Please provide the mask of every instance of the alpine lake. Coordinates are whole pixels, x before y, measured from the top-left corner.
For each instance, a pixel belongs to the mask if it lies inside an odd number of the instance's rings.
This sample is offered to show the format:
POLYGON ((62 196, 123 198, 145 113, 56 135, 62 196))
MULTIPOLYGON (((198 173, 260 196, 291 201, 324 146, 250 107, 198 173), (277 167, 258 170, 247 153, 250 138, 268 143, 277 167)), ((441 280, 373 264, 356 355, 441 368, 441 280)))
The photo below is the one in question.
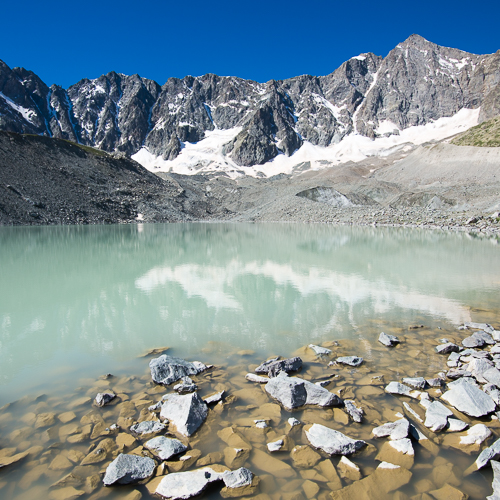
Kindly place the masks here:
MULTIPOLYGON (((419 397, 386 393, 387 384, 407 377, 446 378, 448 355, 438 354, 435 348, 447 341, 459 344, 476 330, 459 328, 467 322, 486 323, 500 330, 500 242, 498 237, 469 233, 398 228, 348 227, 314 224, 205 224, 199 223, 0 228, 0 488, 2 500, 151 498, 163 476, 210 466, 218 471, 245 466, 257 476, 258 487, 233 492, 214 482, 201 497, 213 499, 241 494, 262 500, 353 498, 423 499, 460 498, 482 499, 492 493, 492 468, 470 471, 479 453, 500 437, 500 422, 495 412, 480 418, 469 417, 447 404, 455 417, 470 425, 485 424, 492 434, 481 443, 461 444, 468 431, 432 431, 424 425, 426 410, 419 397), (182 436, 171 423, 165 435, 179 438, 189 450, 164 462, 144 446, 146 440, 132 433, 129 427, 138 422, 161 419, 151 407, 174 388, 153 383, 148 363, 161 353, 214 366, 192 377, 202 398, 224 390, 223 401, 210 405, 205 423, 190 437, 182 436), (289 411, 267 393, 263 385, 244 378, 267 358, 300 356, 303 369, 289 375, 325 384, 325 389, 364 410, 362 423, 353 422, 342 405, 328 408, 309 405, 289 411), (152 457, 157 465, 151 478, 129 485, 103 486, 105 468, 121 453, 152 457), (305 434, 311 424, 320 424, 368 444, 346 460, 313 447, 305 434), (414 453, 397 453, 387 437, 374 437, 373 428, 405 417, 424 437, 410 439, 414 453), (363 362, 358 368, 334 362, 340 356, 362 356, 363 362), (102 408, 94 405, 96 394, 110 391, 117 396, 102 408), (387 347, 377 340, 382 331, 401 340, 395 347, 387 347), (309 344, 330 348, 331 354, 317 355, 309 344), (282 439, 281 451, 270 452, 266 444, 282 439), (401 466, 383 471, 378 467, 382 461, 401 466), (292 417, 302 423, 292 428, 287 420, 292 417)), ((446 390, 444 386, 419 390, 438 402, 446 390)), ((492 349, 488 344, 477 352, 492 349)))

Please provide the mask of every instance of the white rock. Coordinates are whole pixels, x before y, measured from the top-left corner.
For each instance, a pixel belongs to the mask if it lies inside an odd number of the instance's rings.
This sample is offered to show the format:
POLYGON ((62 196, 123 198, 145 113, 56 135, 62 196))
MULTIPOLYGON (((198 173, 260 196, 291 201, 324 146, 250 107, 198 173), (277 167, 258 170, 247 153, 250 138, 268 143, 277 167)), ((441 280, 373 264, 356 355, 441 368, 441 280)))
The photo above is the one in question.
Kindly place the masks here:
POLYGON ((490 429, 483 424, 476 424, 467 431, 467 435, 460 438, 460 444, 465 445, 480 444, 486 440, 492 433, 490 429))

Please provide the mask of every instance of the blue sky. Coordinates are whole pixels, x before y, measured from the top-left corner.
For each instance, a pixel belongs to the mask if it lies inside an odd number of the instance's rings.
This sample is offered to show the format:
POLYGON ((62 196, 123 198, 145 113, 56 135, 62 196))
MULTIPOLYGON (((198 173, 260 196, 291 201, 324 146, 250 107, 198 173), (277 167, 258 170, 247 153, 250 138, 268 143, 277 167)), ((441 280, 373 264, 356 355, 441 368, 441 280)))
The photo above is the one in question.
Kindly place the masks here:
POLYGON ((95 78, 112 70, 127 74, 137 73, 162 84, 171 76, 200 75, 208 72, 257 80, 282 79, 302 74, 324 75, 333 71, 344 61, 357 54, 370 51, 383 56, 414 32, 436 43, 476 53, 492 53, 500 48, 498 21, 500 17, 500 2, 487 0, 473 4, 457 1, 422 0, 416 3, 404 1, 346 1, 302 0, 202 1, 194 0, 181 2, 144 0, 140 2, 107 0, 80 2, 26 0, 22 2, 4 2, 2 8, 2 29, 0 33, 0 58, 10 66, 22 66, 35 72, 49 85, 55 83, 67 87, 83 78, 95 78))

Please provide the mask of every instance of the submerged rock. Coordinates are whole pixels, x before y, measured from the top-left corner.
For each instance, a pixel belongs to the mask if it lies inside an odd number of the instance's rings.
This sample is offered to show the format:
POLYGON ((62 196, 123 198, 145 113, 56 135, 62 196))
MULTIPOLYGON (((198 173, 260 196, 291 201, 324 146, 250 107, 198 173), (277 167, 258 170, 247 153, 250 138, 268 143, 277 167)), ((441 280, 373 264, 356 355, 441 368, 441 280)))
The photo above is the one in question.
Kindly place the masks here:
POLYGON ((208 408, 206 404, 196 392, 188 395, 170 394, 164 396, 160 416, 162 418, 167 419, 176 426, 177 431, 188 437, 192 435, 204 422, 208 413, 208 408))
POLYGON ((139 423, 135 424, 130 427, 130 431, 135 434, 141 436, 146 436, 152 434, 156 434, 164 431, 168 427, 163 423, 155 421, 144 421, 139 423))
POLYGON ((352 439, 338 431, 319 424, 313 424, 309 429, 305 431, 307 438, 313 447, 320 449, 330 455, 349 455, 354 453, 368 444, 365 441, 352 439))
POLYGON ((199 361, 191 362, 164 354, 157 358, 152 359, 149 364, 153 381, 159 384, 168 385, 190 375, 196 375, 206 370, 208 367, 199 361))
POLYGON ((328 355, 332 353, 332 352, 330 349, 323 347, 311 344, 309 344, 308 347, 314 351, 317 355, 328 355))
POLYGON ((341 364, 345 364, 353 367, 357 367, 361 365, 363 362, 363 358, 355 356, 343 356, 345 357, 340 357, 336 358, 336 362, 341 364))
POLYGON ((344 400, 344 403, 345 409, 348 414, 352 419, 354 422, 361 423, 363 419, 364 413, 363 409, 359 407, 356 406, 354 401, 350 400, 344 400))
POLYGON ((160 436, 152 439, 146 442, 144 446, 151 451, 162 460, 168 460, 172 457, 181 453, 187 450, 187 447, 180 441, 178 439, 170 438, 164 436, 160 436))
POLYGON ((106 487, 116 483, 121 484, 127 484, 134 483, 152 476, 156 465, 155 461, 148 457, 143 457, 135 455, 121 454, 107 467, 103 482, 106 487))
POLYGON ((282 373, 280 376, 273 378, 265 385, 265 389, 268 394, 279 401, 286 409, 293 409, 305 405, 315 405, 323 407, 328 407, 340 405, 341 401, 339 397, 325 389, 308 381, 295 377, 289 377, 282 373))
POLYGON ((400 343, 400 340, 395 336, 387 334, 383 332, 381 332, 378 339, 379 342, 388 347, 393 347, 399 343, 400 343))
POLYGON ((478 388, 470 384, 465 383, 453 386, 450 390, 443 394, 442 398, 458 410, 470 416, 479 417, 487 415, 496 410, 496 405, 490 397, 478 388))
POLYGON ((270 377, 276 377, 280 372, 284 372, 288 373, 297 371, 302 368, 302 359, 299 357, 295 357, 287 359, 281 360, 276 358, 266 361, 254 370, 258 374, 266 374, 270 377))
POLYGON ((104 392, 106 393, 98 393, 96 396, 95 401, 94 401, 96 406, 101 407, 102 407, 112 401, 116 396, 114 393, 104 392))

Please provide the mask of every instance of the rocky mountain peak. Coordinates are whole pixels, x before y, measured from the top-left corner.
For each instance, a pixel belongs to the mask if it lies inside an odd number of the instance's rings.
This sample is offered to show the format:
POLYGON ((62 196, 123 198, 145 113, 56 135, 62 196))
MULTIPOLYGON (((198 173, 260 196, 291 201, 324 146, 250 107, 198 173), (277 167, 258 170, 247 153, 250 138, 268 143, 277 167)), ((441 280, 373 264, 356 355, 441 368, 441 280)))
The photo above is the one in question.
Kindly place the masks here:
MULTIPOLYGON (((222 77, 210 73, 199 77, 169 78, 163 86, 138 75, 126 76, 112 71, 93 80, 83 79, 66 89, 54 85, 49 88, 33 72, 20 68, 11 69, 0 60, 0 129, 62 138, 108 151, 118 151, 132 155, 143 149, 151 157, 173 162, 187 146, 216 136, 227 142, 212 147, 222 163, 238 168, 264 164, 279 155, 291 156, 306 143, 315 147, 335 146, 349 136, 358 135, 373 139, 401 132, 409 127, 425 125, 444 117, 451 117, 463 108, 474 109, 481 107, 480 120, 488 119, 500 111, 500 51, 490 55, 477 55, 437 45, 414 33, 383 57, 367 52, 351 58, 327 76, 303 75, 284 80, 274 80, 264 83, 233 77, 222 77)), ((210 161, 203 160, 203 168, 209 169, 210 161)))

